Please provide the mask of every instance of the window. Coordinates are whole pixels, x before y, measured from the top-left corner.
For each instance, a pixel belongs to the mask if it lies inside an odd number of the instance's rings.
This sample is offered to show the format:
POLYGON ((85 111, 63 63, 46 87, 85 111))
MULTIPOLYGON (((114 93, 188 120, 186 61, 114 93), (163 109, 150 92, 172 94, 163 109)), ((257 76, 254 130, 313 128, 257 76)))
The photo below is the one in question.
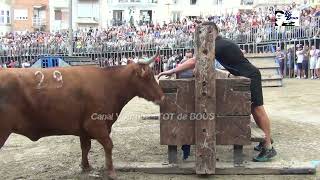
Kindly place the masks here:
POLYGON ((0 10, 0 24, 10 24, 11 22, 10 15, 10 11, 6 10, 0 10))
POLYGON ((222 4, 222 0, 215 0, 215 4, 217 5, 221 5, 222 4))
POLYGON ((190 4, 193 5, 195 5, 197 2, 197 0, 190 0, 190 4))
POLYGON ((62 20, 62 11, 60 10, 55 10, 55 20, 62 20))
POLYGON ((7 24, 10 24, 11 23, 10 12, 11 11, 7 11, 7 24))
POLYGON ((17 20, 28 20, 28 10, 26 9, 15 9, 14 12, 14 19, 17 20))
POLYGON ((241 5, 253 5, 254 1, 253 3, 253 0, 241 0, 241 5))

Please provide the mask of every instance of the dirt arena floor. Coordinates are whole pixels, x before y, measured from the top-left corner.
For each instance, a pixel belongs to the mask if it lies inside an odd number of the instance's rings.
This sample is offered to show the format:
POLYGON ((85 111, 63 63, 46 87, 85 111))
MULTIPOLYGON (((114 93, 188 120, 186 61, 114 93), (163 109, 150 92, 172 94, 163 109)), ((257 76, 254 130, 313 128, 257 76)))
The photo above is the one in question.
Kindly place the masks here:
MULTIPOLYGON (((280 88, 265 88, 264 91, 266 109, 269 114, 272 121, 272 131, 273 137, 276 141, 274 145, 278 152, 278 157, 273 161, 299 161, 303 162, 315 160, 320 160, 320 81, 316 80, 293 80, 284 80, 284 87, 280 88)), ((37 142, 33 142, 23 136, 12 134, 4 146, 0 151, 0 180, 13 179, 37 179, 41 180, 50 179, 101 179, 104 166, 104 154, 102 146, 94 140, 89 156, 89 160, 94 169, 92 172, 86 174, 82 173, 80 168, 81 152, 78 138, 73 136, 51 137, 41 139, 37 142)), ((134 98, 123 110, 119 120, 115 123, 112 133, 112 137, 114 144, 113 158, 115 162, 133 161, 146 162, 162 162, 166 160, 166 146, 159 146, 159 122, 155 121, 144 121, 138 117, 144 114, 157 113, 160 108, 140 98, 134 98)), ((119 179, 127 180, 151 180, 155 179, 166 180, 179 180, 204 179, 196 176, 156 175, 152 175, 140 173, 124 173, 118 172, 119 179)), ((275 180, 290 179, 298 180, 303 179, 320 179, 320 172, 319 175, 297 176, 212 176, 207 179, 240 179, 244 180, 269 179, 275 180)))

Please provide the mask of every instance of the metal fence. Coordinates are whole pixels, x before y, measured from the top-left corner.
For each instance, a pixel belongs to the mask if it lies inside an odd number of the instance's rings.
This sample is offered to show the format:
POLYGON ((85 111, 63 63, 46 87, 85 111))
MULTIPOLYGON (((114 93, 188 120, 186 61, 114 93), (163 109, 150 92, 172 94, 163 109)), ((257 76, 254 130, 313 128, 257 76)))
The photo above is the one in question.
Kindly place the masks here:
MULTIPOLYGON (((193 43, 192 38, 184 37, 183 39, 175 38, 167 43, 156 42, 142 43, 124 42, 120 43, 110 42, 94 44, 83 46, 79 46, 75 41, 73 48, 73 56, 87 57, 103 66, 108 65, 121 65, 123 59, 134 58, 149 57, 153 55, 157 46, 161 46, 161 61, 154 66, 156 74, 166 69, 174 67, 178 61, 182 58, 187 50, 193 50, 193 43)), ((246 43, 238 43, 240 48, 244 50, 247 53, 274 53, 277 47, 281 47, 282 51, 287 51, 291 47, 292 51, 296 52, 296 45, 299 44, 311 46, 314 45, 320 50, 319 17, 311 27, 285 27, 280 31, 275 26, 265 27, 262 29, 252 28, 246 36, 242 37, 246 43), (259 39, 261 32, 270 32, 262 34, 264 38, 259 39)), ((43 56, 55 56, 68 57, 68 52, 66 44, 61 43, 61 44, 37 45, 31 45, 27 47, 19 44, 8 49, 0 49, 0 64, 8 63, 11 61, 16 61, 17 66, 21 66, 21 63, 27 61, 33 63, 43 56)), ((296 53, 293 54, 289 64, 287 59, 284 65, 284 75, 290 75, 290 77, 294 77, 296 72, 296 53)), ((241 39, 241 35, 228 34, 223 35, 234 40, 241 39)))
MULTIPOLYGON (((239 44, 240 48, 244 50, 249 54, 254 53, 275 53, 276 48, 280 47, 283 52, 286 56, 286 58, 279 70, 279 73, 283 71, 283 76, 291 78, 296 76, 297 72, 296 53, 297 49, 296 48, 298 44, 302 45, 302 46, 306 45, 310 47, 314 45, 318 49, 320 49, 320 38, 310 38, 308 39, 302 39, 294 41, 288 40, 269 43, 255 43, 239 44), (287 53, 291 50, 291 56, 287 53)), ((107 66, 120 65, 124 63, 123 60, 128 59, 134 60, 135 58, 150 57, 154 55, 156 49, 150 48, 147 48, 139 50, 129 50, 115 49, 111 51, 105 51, 95 52, 97 51, 89 52, 82 52, 74 53, 74 56, 87 57, 101 66, 107 66)), ((16 61, 18 67, 23 62, 28 61, 32 64, 33 63, 43 56, 59 56, 63 58, 67 58, 68 56, 67 51, 60 51, 52 53, 43 49, 36 49, 26 52, 12 53, 4 56, 0 56, 0 64, 11 62, 9 61, 16 61)), ((195 50, 191 47, 187 48, 162 48, 160 52, 161 56, 160 61, 156 63, 153 68, 156 74, 165 70, 170 69, 176 66, 179 61, 184 57, 185 53, 189 50, 193 52, 195 50)), ((311 76, 309 69, 311 64, 308 64, 305 70, 307 78, 311 76)))

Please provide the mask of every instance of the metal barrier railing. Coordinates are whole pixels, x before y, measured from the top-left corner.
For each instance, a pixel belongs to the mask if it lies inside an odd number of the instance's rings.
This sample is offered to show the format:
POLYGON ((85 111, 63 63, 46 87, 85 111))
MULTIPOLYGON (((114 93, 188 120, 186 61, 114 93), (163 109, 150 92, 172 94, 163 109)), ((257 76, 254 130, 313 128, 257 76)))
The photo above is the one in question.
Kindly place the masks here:
MULTIPOLYGON (((191 32, 187 33, 171 35, 166 35, 159 37, 154 37, 150 38, 146 36, 146 39, 142 39, 137 42, 128 42, 123 39, 115 38, 112 40, 104 40, 91 39, 82 41, 82 40, 75 41, 73 44, 73 49, 75 54, 80 53, 86 53, 105 52, 128 51, 133 50, 137 51, 153 49, 158 46, 162 48, 193 48, 193 37, 191 32)), ((245 31, 227 31, 221 30, 221 34, 226 37, 233 40, 239 44, 251 44, 272 43, 280 41, 306 39, 316 37, 320 37, 320 17, 316 18, 313 18, 310 26, 288 27, 283 27, 279 28, 269 24, 259 27, 254 27, 248 26, 245 31)), ((68 48, 66 42, 56 42, 50 43, 46 42, 46 46, 44 43, 27 44, 23 43, 18 43, 15 45, 5 44, 0 42, 0 48, 4 47, 6 48, 0 49, 0 55, 7 54, 17 54, 22 55, 42 53, 55 54, 66 53, 68 48)))
MULTIPOLYGON (((306 45, 309 47, 315 45, 317 49, 320 49, 320 38, 310 38, 308 39, 304 39, 293 41, 288 40, 269 43, 262 43, 258 44, 254 43, 240 44, 239 46, 247 53, 256 53, 260 54, 267 53, 275 53, 277 47, 280 47, 286 57, 283 62, 276 62, 278 63, 282 63, 278 72, 283 72, 283 76, 291 78, 296 77, 297 73, 296 52, 296 46, 299 44, 303 46, 306 45)), ((153 48, 147 48, 139 50, 125 50, 109 47, 113 49, 103 49, 106 47, 100 47, 100 49, 93 49, 93 51, 82 51, 80 48, 79 51, 75 51, 74 56, 87 57, 93 61, 97 62, 101 66, 109 66, 125 64, 124 60, 135 61, 140 58, 145 57, 150 57, 154 55, 155 51, 153 48)), ((26 61, 33 63, 43 56, 55 56, 68 57, 67 51, 59 48, 55 49, 35 48, 28 51, 12 51, 6 52, 7 54, 0 52, 0 64, 8 63, 12 61, 16 62, 17 67, 26 61)), ((193 53, 193 47, 187 48, 162 48, 160 52, 161 56, 160 60, 153 67, 156 74, 162 71, 170 69, 176 66, 183 58, 187 50, 191 50, 193 53)), ((310 66, 308 63, 305 68, 305 72, 306 77, 312 77, 309 70, 310 66)))

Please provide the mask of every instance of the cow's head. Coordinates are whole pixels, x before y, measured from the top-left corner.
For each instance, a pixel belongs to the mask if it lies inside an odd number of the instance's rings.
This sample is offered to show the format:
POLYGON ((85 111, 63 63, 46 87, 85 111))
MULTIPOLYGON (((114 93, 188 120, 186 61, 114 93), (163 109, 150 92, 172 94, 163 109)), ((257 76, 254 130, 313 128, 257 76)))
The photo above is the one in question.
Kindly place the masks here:
POLYGON ((135 64, 130 64, 131 67, 132 65, 133 71, 132 77, 133 89, 134 87, 138 96, 150 101, 152 101, 158 104, 159 104, 163 101, 165 97, 163 92, 160 86, 157 82, 155 78, 152 70, 149 66, 148 64, 139 63, 135 64))

